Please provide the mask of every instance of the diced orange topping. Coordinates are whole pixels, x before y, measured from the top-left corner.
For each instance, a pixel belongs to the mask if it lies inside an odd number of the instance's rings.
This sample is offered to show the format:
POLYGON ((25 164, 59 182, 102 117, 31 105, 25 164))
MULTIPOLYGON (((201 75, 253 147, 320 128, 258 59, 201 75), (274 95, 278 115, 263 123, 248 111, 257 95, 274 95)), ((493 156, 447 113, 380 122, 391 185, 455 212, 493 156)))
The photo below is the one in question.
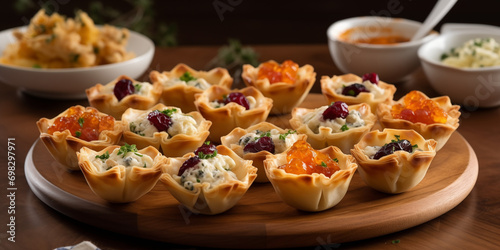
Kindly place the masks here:
POLYGON ((300 140, 294 143, 294 144, 287 153, 287 164, 278 167, 281 169, 284 169, 286 173, 297 174, 310 174, 314 173, 323 174, 327 177, 329 177, 334 173, 340 169, 338 163, 334 160, 330 158, 330 156, 312 148, 307 142, 300 140))
POLYGON ((407 120, 415 123, 420 122, 425 124, 440 123, 446 123, 447 119, 447 113, 434 101, 425 97, 421 92, 417 91, 412 91, 403 98, 403 103, 398 103, 392 106, 391 113, 394 118, 407 120))
POLYGON ((279 82, 283 82, 291 84, 295 83, 297 72, 299 68, 298 64, 290 60, 285 60, 280 66, 278 63, 271 61, 265 62, 261 64, 258 74, 258 80, 267 78, 271 84, 279 82))
POLYGON ((73 136, 77 137, 83 140, 90 141, 98 139, 100 133, 105 130, 113 130, 114 126, 115 119, 111 116, 107 115, 99 115, 98 111, 93 108, 82 111, 75 107, 70 107, 65 116, 61 116, 55 119, 54 123, 48 128, 47 133, 52 134, 57 131, 61 132, 65 130, 69 130, 73 136))

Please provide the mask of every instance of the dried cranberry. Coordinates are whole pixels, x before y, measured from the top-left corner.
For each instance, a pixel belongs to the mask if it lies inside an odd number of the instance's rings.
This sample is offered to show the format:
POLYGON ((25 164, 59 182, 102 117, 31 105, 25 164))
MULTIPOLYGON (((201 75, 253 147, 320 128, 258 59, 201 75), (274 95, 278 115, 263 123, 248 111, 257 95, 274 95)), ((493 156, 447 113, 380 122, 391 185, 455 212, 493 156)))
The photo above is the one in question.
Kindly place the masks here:
POLYGON ((209 142, 208 142, 206 143, 205 143, 197 149, 194 151, 195 155, 201 155, 198 153, 202 153, 203 156, 215 156, 215 154, 214 154, 217 150, 215 145, 209 142))
POLYGON ((397 141, 394 141, 390 143, 384 145, 381 149, 377 151, 373 158, 374 159, 379 159, 384 156, 389 155, 395 152, 395 151, 399 151, 402 150, 411 153, 413 149, 412 145, 411 144, 408 140, 401 140, 397 141))
POLYGON ((224 104, 229 104, 227 103, 233 102, 245 107, 245 108, 247 111, 250 107, 249 103, 247 99, 242 93, 238 92, 232 92, 224 98, 224 104))
POLYGON ((163 113, 158 110, 154 110, 148 114, 147 118, 151 124, 155 126, 159 132, 164 131, 166 132, 171 125, 172 125, 172 121, 170 117, 163 113))
POLYGON ((114 94, 118 100, 119 101, 125 97, 126 96, 134 93, 135 92, 135 88, 131 80, 127 79, 121 79, 116 83, 114 88, 113 90, 114 94))
POLYGON ((270 137, 264 136, 253 142, 248 143, 244 148, 244 152, 247 153, 256 153, 264 150, 269 152, 273 154, 275 153, 275 146, 273 141, 270 137))
POLYGON ((187 170, 194 167, 201 161, 199 157, 198 156, 194 156, 192 157, 187 159, 181 166, 177 175, 180 176, 187 170))
POLYGON ((334 120, 332 119, 340 118, 345 119, 349 114, 348 106, 345 102, 339 101, 333 103, 323 112, 322 116, 324 120, 329 120, 327 119, 334 120))
POLYGON ((369 81, 374 84, 378 84, 379 80, 379 76, 375 73, 367 73, 363 75, 362 80, 363 82, 368 80, 369 81))
POLYGON ((364 85, 357 83, 355 83, 348 86, 345 86, 342 91, 342 94, 348 96, 352 96, 356 97, 359 93, 364 92, 369 92, 364 85))

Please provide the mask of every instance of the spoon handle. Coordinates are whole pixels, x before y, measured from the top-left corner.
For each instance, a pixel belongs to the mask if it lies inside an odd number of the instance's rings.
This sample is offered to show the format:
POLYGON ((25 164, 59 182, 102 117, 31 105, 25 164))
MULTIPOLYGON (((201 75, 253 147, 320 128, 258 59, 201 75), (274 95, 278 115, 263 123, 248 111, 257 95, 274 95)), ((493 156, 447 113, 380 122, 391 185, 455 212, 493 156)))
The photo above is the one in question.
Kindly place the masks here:
POLYGON ((434 7, 429 15, 426 19, 421 27, 414 35, 411 39, 412 40, 417 40, 423 38, 448 12, 454 5, 457 1, 458 0, 439 0, 434 7))

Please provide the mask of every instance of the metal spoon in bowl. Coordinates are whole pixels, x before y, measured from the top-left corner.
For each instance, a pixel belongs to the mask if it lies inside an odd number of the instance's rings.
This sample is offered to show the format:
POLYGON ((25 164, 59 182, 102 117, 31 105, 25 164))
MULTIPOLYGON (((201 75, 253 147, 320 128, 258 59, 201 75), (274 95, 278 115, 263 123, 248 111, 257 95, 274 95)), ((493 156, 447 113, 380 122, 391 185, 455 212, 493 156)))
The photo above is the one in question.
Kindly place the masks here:
POLYGON ((417 40, 422 38, 430 32, 434 27, 448 12, 454 5, 457 1, 458 0, 439 0, 434 7, 429 15, 426 19, 423 24, 417 31, 411 39, 411 41, 417 40))

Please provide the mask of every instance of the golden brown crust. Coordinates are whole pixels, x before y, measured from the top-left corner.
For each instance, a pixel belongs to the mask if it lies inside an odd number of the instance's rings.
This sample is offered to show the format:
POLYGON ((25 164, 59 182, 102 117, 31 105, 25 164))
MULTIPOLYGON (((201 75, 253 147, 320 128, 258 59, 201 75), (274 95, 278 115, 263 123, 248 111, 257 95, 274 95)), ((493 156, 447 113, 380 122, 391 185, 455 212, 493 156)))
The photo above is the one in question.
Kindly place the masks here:
POLYGON ((231 90, 227 88, 215 85, 214 85, 202 93, 196 95, 195 105, 205 119, 212 121, 212 125, 210 129, 210 133, 209 137, 211 141, 219 143, 220 141, 220 137, 226 135, 233 129, 237 127, 246 128, 250 126, 266 120, 273 104, 272 99, 264 97, 255 87, 247 87, 240 90, 231 90), (239 92, 246 96, 250 96, 254 97, 257 103, 255 108, 247 110, 241 105, 234 103, 229 103, 223 107, 215 108, 211 107, 209 102, 222 99, 223 95, 227 95, 232 92, 239 92))
POLYGON ((333 159, 337 158, 340 169, 329 178, 322 174, 314 173, 310 175, 306 174, 297 175, 288 173, 284 170, 277 167, 287 163, 286 156, 286 152, 275 155, 269 155, 264 162, 265 170, 269 179, 278 195, 282 198, 284 202, 291 206, 301 210, 314 212, 328 209, 338 204, 344 197, 348 189, 351 180, 357 168, 354 158, 351 155, 343 154, 339 148, 330 146, 319 151, 328 154, 333 159))
MULTIPOLYGON (((36 123, 40 134, 40 138, 54 159, 70 170, 80 170, 76 154, 82 147, 87 147, 97 151, 111 145, 116 144, 120 141, 122 134, 122 125, 120 121, 114 121, 114 130, 105 130, 100 133, 98 140, 90 141, 86 141, 73 136, 71 134, 69 130, 65 130, 61 132, 57 131, 52 134, 53 135, 47 133, 49 127, 59 118, 67 115, 69 108, 52 119, 42 118, 36 123)), ((74 107, 82 111, 93 109, 92 107, 85 107, 78 105, 74 107)), ((103 113, 98 112, 99 115, 107 115, 103 113)))
MULTIPOLYGON (((239 156, 246 160, 253 160, 253 166, 258 169, 257 176, 255 181, 261 183, 265 182, 269 182, 264 168, 263 161, 266 159, 267 155, 274 155, 267 151, 262 151, 255 153, 244 153, 244 146, 238 144, 238 142, 243 136, 256 130, 265 131, 269 131, 273 129, 277 130, 282 134, 288 131, 278 127, 273 124, 266 122, 262 122, 249 127, 247 129, 243 129, 238 127, 234 129, 228 134, 226 136, 222 136, 221 139, 222 145, 226 146, 235 152, 239 156)), ((307 136, 303 134, 299 134, 297 140, 306 140, 307 136)))
POLYGON ((168 158, 167 163, 163 169, 163 173, 160 179, 174 197, 182 204, 194 213, 212 215, 222 213, 233 207, 248 190, 256 177, 257 169, 252 166, 252 162, 241 158, 231 150, 221 144, 217 148, 218 154, 230 156, 235 161, 236 165, 231 171, 236 174, 237 180, 229 179, 225 182, 211 188, 209 183, 194 183, 195 192, 186 189, 175 180, 173 176, 177 176, 179 169, 186 160, 195 155, 191 153, 179 158, 168 158))
MULTIPOLYGON (((398 103, 403 103, 404 97, 403 97, 397 101, 390 100, 380 104, 377 113, 381 127, 384 128, 407 129, 413 129, 427 139, 433 139, 437 141, 437 146, 436 151, 439 151, 446 143, 451 135, 459 126, 459 118, 461 114, 459 110, 460 106, 456 105, 452 105, 450 98, 447 95, 434 98, 429 98, 435 102, 448 114, 447 123, 436 123, 432 124, 416 123, 402 119, 394 119, 391 113, 392 106, 398 103)), ((428 98, 425 94, 421 94, 428 98)))
POLYGON ((204 91, 193 86, 183 85, 166 86, 162 83, 167 79, 174 78, 178 78, 186 72, 190 72, 193 77, 205 79, 209 84, 222 86, 227 88, 231 88, 233 80, 229 73, 226 69, 218 67, 208 71, 197 71, 184 64, 180 63, 174 67, 171 71, 164 71, 161 73, 155 70, 151 71, 149 76, 153 84, 160 83, 163 87, 163 91, 161 95, 160 102, 168 106, 175 106, 180 108, 186 112, 196 111, 196 106, 194 105, 195 95, 203 92, 204 91))
POLYGON ((316 133, 309 128, 302 120, 302 116, 307 113, 316 111, 316 109, 296 108, 292 111, 292 117, 289 122, 292 128, 296 129, 298 133, 307 135, 307 140, 314 149, 321 149, 330 146, 337 146, 345 153, 349 153, 351 148, 359 141, 362 136, 370 131, 374 125, 377 119, 375 115, 371 111, 369 104, 361 103, 363 104, 351 105, 349 106, 349 110, 356 110, 360 112, 361 118, 365 121, 365 125, 360 127, 350 129, 346 131, 336 133, 332 133, 332 129, 326 127, 320 126, 318 132, 316 133))
POLYGON ((128 167, 121 165, 115 166, 108 170, 103 172, 93 165, 92 161, 97 155, 101 155, 107 152, 110 153, 121 146, 116 145, 105 148, 97 152, 85 147, 80 150, 77 154, 80 168, 89 186, 94 193, 103 199, 113 203, 123 203, 132 202, 140 198, 151 190, 155 186, 161 175, 162 168, 168 159, 153 147, 147 147, 138 151, 139 154, 148 155, 153 159, 153 166, 150 168, 136 167, 138 166, 128 167))
POLYGON ((127 76, 123 75, 111 81, 105 85, 98 84, 86 90, 86 94, 90 105, 105 113, 112 115, 116 119, 120 119, 121 116, 126 109, 131 108, 144 110, 149 108, 158 103, 162 90, 162 85, 159 83, 152 84, 151 90, 145 95, 134 94, 126 96, 120 101, 116 98, 113 92, 114 86, 120 79, 127 79, 131 81, 135 84, 139 83, 139 82, 127 76))
POLYGON ((421 182, 425 175, 436 153, 435 149, 437 144, 435 140, 426 140, 419 134, 413 130, 384 129, 382 132, 375 130, 365 135, 355 147, 350 151, 359 165, 359 170, 360 175, 367 185, 379 191, 389 193, 399 193, 407 191, 421 182), (389 143, 396 138, 395 135, 399 135, 401 140, 406 139, 413 145, 417 144, 422 151, 416 151, 411 154, 405 151, 397 151, 392 154, 383 157, 377 160, 369 158, 363 151, 368 146, 382 146, 387 143, 389 143))
POLYGON ((210 134, 209 129, 212 123, 212 122, 205 119, 203 117, 200 113, 195 111, 187 113, 185 114, 191 117, 196 121, 197 127, 197 133, 191 135, 183 134, 178 134, 170 137, 167 132, 163 131, 154 133, 151 137, 142 136, 135 133, 130 130, 130 123, 133 119, 133 118, 142 113, 148 113, 154 110, 162 110, 175 108, 183 112, 181 108, 169 106, 160 103, 147 110, 128 109, 123 113, 121 121, 123 125, 123 140, 130 144, 136 144, 138 148, 143 148, 148 146, 152 146, 159 150, 161 150, 164 155, 168 157, 179 157, 189 152, 192 152, 202 145, 210 134))
POLYGON ((367 103, 371 108, 372 113, 376 113, 377 105, 388 100, 392 100, 395 92, 396 92, 396 88, 394 85, 381 81, 378 82, 378 86, 384 90, 384 95, 377 98, 373 93, 361 92, 357 97, 343 95, 336 93, 337 88, 334 86, 342 87, 342 83, 346 83, 353 82, 362 83, 362 78, 356 75, 352 74, 344 74, 346 75, 332 76, 331 78, 327 76, 322 76, 321 81, 321 90, 328 102, 342 101, 350 105, 358 104, 363 103, 367 103))
MULTIPOLYGON (((296 82, 292 84, 283 82, 279 82, 271 84, 267 78, 258 80, 258 73, 260 69, 260 65, 256 68, 249 64, 244 64, 242 72, 242 78, 246 85, 256 87, 263 95, 272 99, 273 101, 273 107, 270 114, 287 114, 291 112, 293 108, 301 104, 314 84, 316 77, 313 66, 306 64, 298 69, 296 82)), ((271 63, 276 61, 270 60, 271 63)))

